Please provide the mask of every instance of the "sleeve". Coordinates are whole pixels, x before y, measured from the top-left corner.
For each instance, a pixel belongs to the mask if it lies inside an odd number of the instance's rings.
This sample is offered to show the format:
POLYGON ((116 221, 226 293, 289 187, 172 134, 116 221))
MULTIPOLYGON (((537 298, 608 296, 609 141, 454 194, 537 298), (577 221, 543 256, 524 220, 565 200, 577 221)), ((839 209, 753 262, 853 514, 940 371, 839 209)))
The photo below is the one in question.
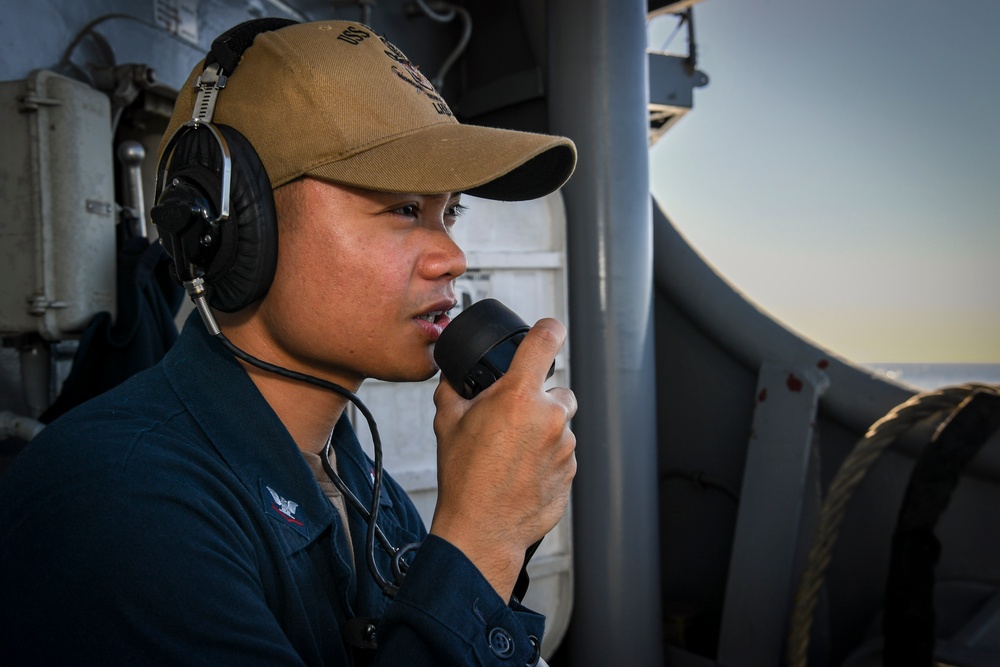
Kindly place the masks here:
POLYGON ((474 565, 457 548, 437 536, 429 535, 425 540, 403 582, 395 600, 389 607, 379 628, 377 658, 374 665, 384 666, 404 664, 414 666, 472 665, 505 667, 538 664, 541 641, 544 629, 544 617, 517 604, 508 607, 474 565))

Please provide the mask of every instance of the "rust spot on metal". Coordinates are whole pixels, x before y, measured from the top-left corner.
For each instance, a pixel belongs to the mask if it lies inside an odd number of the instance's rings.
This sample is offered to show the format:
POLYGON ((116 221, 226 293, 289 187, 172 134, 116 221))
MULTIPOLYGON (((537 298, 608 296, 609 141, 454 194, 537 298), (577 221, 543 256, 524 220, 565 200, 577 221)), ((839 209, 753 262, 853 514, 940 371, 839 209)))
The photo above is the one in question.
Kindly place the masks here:
POLYGON ((793 392, 799 392, 803 389, 803 384, 802 380, 797 377, 793 373, 789 373, 786 382, 789 390, 793 392))

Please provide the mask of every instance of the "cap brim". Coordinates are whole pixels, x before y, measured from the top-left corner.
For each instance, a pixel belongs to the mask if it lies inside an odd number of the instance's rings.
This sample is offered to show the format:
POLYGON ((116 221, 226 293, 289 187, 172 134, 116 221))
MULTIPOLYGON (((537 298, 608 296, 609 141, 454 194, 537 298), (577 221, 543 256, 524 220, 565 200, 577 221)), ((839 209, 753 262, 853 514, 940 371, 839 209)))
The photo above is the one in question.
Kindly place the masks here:
POLYGON ((544 196, 558 189, 567 181, 575 168, 576 152, 573 142, 563 137, 470 125, 443 123, 418 130, 336 160, 304 169, 301 174, 348 185, 383 191, 428 194, 455 193, 462 192, 489 199, 509 201, 522 201, 544 196))

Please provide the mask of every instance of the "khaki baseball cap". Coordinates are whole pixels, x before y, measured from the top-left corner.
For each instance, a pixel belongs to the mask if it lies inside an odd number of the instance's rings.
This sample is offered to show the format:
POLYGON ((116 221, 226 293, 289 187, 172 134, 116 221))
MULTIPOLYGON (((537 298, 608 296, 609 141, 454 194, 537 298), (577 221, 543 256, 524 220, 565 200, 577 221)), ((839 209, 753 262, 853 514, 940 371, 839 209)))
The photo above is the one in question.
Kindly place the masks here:
MULTIPOLYGON (((575 168, 576 152, 573 142, 562 137, 459 123, 435 89, 402 52, 368 26, 348 21, 321 21, 296 24, 257 35, 219 94, 212 122, 236 128, 255 146, 274 189, 303 175, 372 190, 426 194, 460 192, 491 199, 515 201, 536 198, 555 191, 566 182, 575 168)), ((199 63, 178 95, 172 118, 159 149, 161 156, 169 138, 184 123, 191 120, 195 96, 194 83, 205 63, 199 63)))

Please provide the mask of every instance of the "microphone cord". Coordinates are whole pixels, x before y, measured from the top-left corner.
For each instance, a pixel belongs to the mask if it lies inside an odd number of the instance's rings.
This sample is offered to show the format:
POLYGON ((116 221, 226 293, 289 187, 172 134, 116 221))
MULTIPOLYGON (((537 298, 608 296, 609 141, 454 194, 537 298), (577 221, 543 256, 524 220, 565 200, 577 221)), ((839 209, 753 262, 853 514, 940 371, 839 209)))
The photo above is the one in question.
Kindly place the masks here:
MULTIPOLYGON (((389 585, 389 593, 383 586, 383 592, 390 597, 395 597, 400 582, 405 575, 408 565, 405 560, 402 560, 403 556, 416 549, 420 546, 421 542, 409 543, 398 549, 392 546, 380 528, 376 524, 375 535, 383 549, 392 556, 391 565, 396 586, 389 585)), ((333 469, 328 458, 328 452, 332 444, 332 440, 328 443, 321 460, 324 470, 329 478, 352 506, 365 520, 368 526, 375 524, 370 519, 371 515, 369 509, 365 507, 333 469)))
POLYGON ((421 543, 410 543, 401 548, 393 547, 377 524, 383 473, 382 447, 377 425, 371 412, 356 394, 339 385, 323 379, 266 362, 240 349, 218 330, 213 317, 209 329, 227 350, 240 360, 263 370, 291 379, 303 382, 326 389, 346 398, 355 405, 365 418, 372 434, 375 469, 373 475, 372 502, 367 510, 331 466, 325 452, 321 457, 324 470, 351 505, 365 520, 367 524, 365 549, 368 569, 382 593, 391 599, 395 597, 407 568, 403 556, 419 547, 421 543), (383 577, 374 558, 374 544, 377 537, 383 549, 391 556, 394 582, 390 582, 383 577))

